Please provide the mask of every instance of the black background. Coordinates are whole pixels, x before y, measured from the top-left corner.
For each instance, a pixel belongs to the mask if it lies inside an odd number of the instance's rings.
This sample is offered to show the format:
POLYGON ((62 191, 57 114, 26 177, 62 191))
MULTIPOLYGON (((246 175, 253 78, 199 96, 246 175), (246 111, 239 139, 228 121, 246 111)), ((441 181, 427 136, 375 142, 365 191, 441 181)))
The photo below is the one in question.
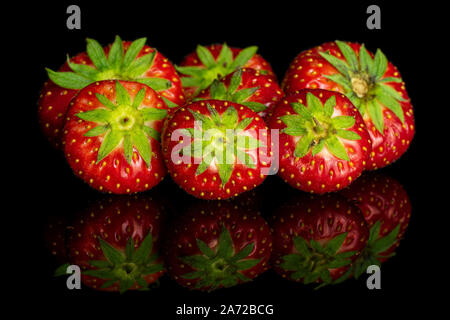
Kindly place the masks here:
MULTIPOLYGON (((430 70, 439 66, 430 44, 441 29, 432 27, 440 8, 416 4, 395 5, 380 2, 382 30, 367 30, 366 25, 368 3, 284 2, 209 2, 205 3, 131 2, 80 2, 82 30, 67 30, 66 25, 68 3, 60 2, 50 4, 38 3, 15 9, 13 28, 19 46, 8 43, 23 54, 15 57, 23 69, 19 73, 19 79, 27 78, 26 95, 19 85, 21 118, 26 118, 26 125, 20 129, 24 137, 15 160, 24 176, 11 178, 14 193, 7 201, 15 204, 13 240, 21 257, 23 285, 18 286, 17 297, 32 304, 33 309, 52 317, 63 317, 65 312, 93 313, 134 314, 139 313, 146 319, 174 319, 176 306, 184 304, 217 306, 221 304, 275 304, 275 319, 295 319, 307 313, 313 315, 338 314, 343 316, 397 312, 401 314, 419 307, 434 310, 426 298, 433 295, 432 285, 441 283, 439 260, 433 252, 433 242, 437 241, 435 197, 431 192, 435 189, 429 179, 430 170, 437 170, 427 156, 437 137, 429 134, 438 120, 430 118, 430 70), (44 67, 57 68, 64 62, 66 54, 74 55, 85 50, 85 37, 92 37, 104 45, 113 41, 116 33, 127 41, 146 36, 148 45, 156 48, 176 64, 197 45, 227 42, 230 46, 243 47, 257 44, 259 53, 271 63, 280 80, 292 59, 302 50, 336 39, 363 42, 371 52, 380 47, 387 57, 399 68, 414 106, 416 121, 416 135, 408 152, 397 162, 382 171, 400 181, 411 198, 413 209, 410 225, 395 257, 382 266, 382 290, 367 290, 364 279, 348 281, 340 285, 317 290, 284 280, 270 271, 251 283, 209 294, 187 291, 164 276, 160 288, 147 293, 132 292, 122 295, 96 292, 86 288, 70 291, 65 288, 65 280, 52 278, 53 269, 57 266, 45 246, 43 236, 48 217, 57 214, 73 214, 101 196, 72 174, 62 155, 50 147, 39 131, 36 104, 41 86, 46 79, 44 67)), ((287 189, 277 177, 269 177, 261 191, 277 200, 287 189)), ((172 190, 170 178, 159 189, 172 190)))

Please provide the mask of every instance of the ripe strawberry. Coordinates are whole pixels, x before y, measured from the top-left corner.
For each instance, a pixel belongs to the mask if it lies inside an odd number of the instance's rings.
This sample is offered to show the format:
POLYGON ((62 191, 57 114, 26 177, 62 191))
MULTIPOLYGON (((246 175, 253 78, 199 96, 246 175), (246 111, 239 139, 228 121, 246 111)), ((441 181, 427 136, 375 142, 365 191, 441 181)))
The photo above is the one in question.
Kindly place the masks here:
POLYGON ((268 112, 284 95, 274 78, 255 69, 244 68, 238 70, 220 80, 214 80, 210 87, 201 91, 199 95, 195 98, 195 101, 202 100, 213 99, 229 101, 235 102, 246 106, 264 117, 268 112))
POLYGON ((180 79, 173 66, 166 58, 155 49, 145 45, 146 37, 130 42, 122 41, 117 35, 114 42, 103 49, 97 41, 87 38, 87 50, 70 59, 56 72, 46 68, 49 78, 42 88, 38 104, 39 108, 38 113, 43 132, 56 148, 60 143, 60 136, 64 123, 65 115, 71 100, 79 90, 96 81, 114 79, 134 81, 146 84, 161 94, 166 103, 171 106, 184 104, 184 98, 180 79))
POLYGON ((390 177, 380 174, 366 174, 346 189, 342 190, 341 194, 354 202, 360 208, 364 215, 364 217, 370 228, 370 234, 367 247, 362 252, 360 256, 356 261, 353 267, 354 276, 357 278, 366 270, 369 265, 379 265, 393 255, 409 223, 412 208, 407 194, 399 182, 390 177))
POLYGON ((376 169, 386 166, 401 157, 406 151, 409 146, 415 132, 413 109, 402 79, 397 68, 389 62, 383 53, 378 49, 375 55, 366 50, 364 44, 337 41, 327 43, 300 53, 294 60, 285 76, 282 86, 287 94, 306 88, 318 88, 337 91, 346 95, 359 110, 368 128, 372 142, 372 152, 366 166, 369 169, 376 169))
POLYGON ((207 199, 223 199, 238 195, 259 185, 267 176, 271 163, 270 149, 271 145, 270 137, 267 133, 267 128, 261 117, 247 107, 232 102, 215 100, 206 100, 193 103, 179 109, 165 121, 162 140, 164 158, 169 172, 174 181, 189 193, 197 197, 207 199))
POLYGON ((209 291, 224 287, 230 287, 251 280, 268 269, 268 262, 271 254, 272 240, 269 225, 256 211, 241 210, 239 206, 230 202, 210 201, 196 204, 187 210, 180 219, 174 223, 172 235, 167 244, 165 260, 168 274, 181 285, 188 288, 209 291))
POLYGON ((61 262, 67 261, 67 246, 66 242, 67 238, 67 234, 69 226, 68 220, 66 216, 50 216, 45 227, 44 239, 47 248, 56 261, 61 262))
POLYGON ((305 89, 296 94, 287 96, 278 103, 272 114, 266 121, 270 129, 280 129, 279 142, 279 175, 288 183, 294 187, 308 192, 321 193, 335 191, 348 185, 362 173, 371 150, 371 144, 368 133, 359 112, 345 96, 335 92, 317 89, 305 89))
POLYGON ((351 264, 365 247, 369 234, 369 230, 360 210, 344 198, 334 194, 329 194, 322 196, 312 195, 294 198, 278 210, 274 217, 273 230, 274 240, 272 259, 275 271, 287 279, 302 282, 306 284, 318 282, 322 285, 338 283, 346 279, 351 264))
POLYGON ((127 290, 146 289, 148 285, 156 281, 163 273, 162 259, 159 255, 159 249, 161 222, 161 210, 158 203, 148 197, 129 197, 119 196, 102 200, 79 215, 68 238, 69 262, 79 266, 82 272, 81 280, 84 285, 102 291, 118 291, 123 292, 127 290))
POLYGON ((196 51, 186 56, 179 66, 176 67, 177 71, 185 76, 181 78, 185 95, 187 99, 192 99, 202 90, 210 86, 214 81, 220 77, 224 77, 231 73, 237 69, 242 67, 255 69, 272 77, 275 77, 270 64, 255 52, 259 49, 255 46, 248 47, 244 49, 227 47, 226 43, 222 45, 216 44, 205 46, 198 45, 196 51))
POLYGON ((157 93, 145 84, 133 82, 107 80, 94 83, 81 90, 73 100, 67 114, 67 121, 64 128, 63 142, 65 146, 65 155, 74 172, 94 188, 101 191, 120 194, 143 191, 151 188, 160 182, 165 174, 165 169, 162 161, 159 141, 163 120, 167 114, 167 106, 157 93))

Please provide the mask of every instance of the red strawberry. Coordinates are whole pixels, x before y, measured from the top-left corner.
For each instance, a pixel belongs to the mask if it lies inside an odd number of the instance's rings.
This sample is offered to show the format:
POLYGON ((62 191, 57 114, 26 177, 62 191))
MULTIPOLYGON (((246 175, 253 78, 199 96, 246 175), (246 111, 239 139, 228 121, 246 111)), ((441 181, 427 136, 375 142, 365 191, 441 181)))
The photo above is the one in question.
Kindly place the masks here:
POLYGON ((292 200, 280 208, 275 214, 273 226, 274 241, 272 259, 275 271, 290 280, 299 281, 306 284, 317 282, 322 283, 322 285, 335 283, 346 280, 351 263, 356 259, 367 243, 369 235, 369 230, 360 210, 345 199, 335 194, 322 196, 312 195, 300 197, 292 200))
POLYGON ((180 79, 173 66, 166 58, 155 49, 145 45, 146 38, 142 38, 132 42, 123 42, 117 35, 114 42, 103 49, 97 41, 91 39, 87 39, 87 51, 80 54, 68 60, 57 72, 47 69, 49 79, 42 88, 38 104, 39 108, 39 119, 44 133, 51 142, 56 146, 60 145, 60 137, 66 112, 71 100, 79 90, 96 81, 114 79, 131 80, 146 84, 156 90, 170 106, 184 104, 184 98, 180 79))
POLYGON ((372 142, 372 152, 366 167, 372 169, 384 167, 401 157, 406 151, 409 146, 415 132, 413 109, 402 79, 397 68, 388 60, 379 48, 375 55, 367 51, 362 44, 337 41, 324 44, 300 53, 293 61, 283 81, 283 88, 287 94, 306 88, 318 88, 337 91, 345 94, 360 111, 368 128, 372 142))
POLYGON ((162 161, 159 141, 163 120, 167 114, 167 106, 157 93, 145 84, 134 82, 108 80, 94 83, 82 89, 72 101, 67 116, 67 121, 64 128, 63 142, 65 146, 64 152, 69 163, 75 173, 97 190, 119 194, 143 191, 151 188, 160 182, 165 174, 165 169, 162 161))
POLYGON ((412 208, 407 194, 399 182, 390 177, 380 174, 366 174, 346 189, 342 190, 341 194, 354 202, 361 210, 370 228, 370 235, 367 247, 363 250, 361 255, 356 261, 354 265, 354 276, 357 278, 366 270, 369 265, 379 265, 393 255, 409 223, 412 208))
POLYGON ((159 249, 161 222, 161 210, 158 203, 148 197, 126 197, 120 196, 107 199, 98 203, 79 215, 69 236, 68 243, 70 264, 78 265, 81 269, 82 275, 81 279, 83 284, 96 290, 109 291, 118 291, 123 292, 127 290, 145 289, 150 284, 156 281, 163 273, 162 261, 158 253, 159 249))
POLYGON ((67 259, 67 246, 66 241, 69 228, 68 220, 66 216, 53 216, 49 218, 47 224, 46 224, 44 237, 47 248, 51 254, 57 261, 61 262, 65 262, 67 259))
POLYGON ((230 202, 211 201, 198 203, 189 209, 174 225, 172 234, 167 245, 165 261, 169 275, 181 285, 188 288, 210 291, 224 287, 229 287, 251 280, 268 269, 268 262, 270 257, 272 244, 270 229, 266 221, 258 213, 247 211, 241 211, 240 207, 230 202))
POLYGON ((226 45, 215 44, 204 47, 198 44, 196 51, 188 55, 177 68, 178 72, 186 76, 181 78, 185 95, 187 99, 193 98, 202 90, 210 86, 214 81, 220 77, 224 77, 241 67, 256 69, 268 74, 270 76, 275 77, 271 67, 267 61, 263 59, 260 55, 256 54, 258 48, 255 46, 248 47, 244 49, 236 48, 231 48, 226 45))
POLYGON ((184 107, 179 108, 174 114, 169 116, 165 124, 162 137, 163 153, 167 167, 174 181, 189 193, 197 197, 207 199, 223 199, 238 195, 259 185, 267 176, 271 163, 270 148, 272 143, 263 119, 250 109, 242 105, 226 101, 212 100, 206 100, 193 103, 184 107))
POLYGON ((279 175, 288 183, 294 187, 308 192, 323 193, 338 190, 348 185, 362 173, 371 150, 371 142, 362 118, 357 110, 350 101, 344 95, 330 91, 305 89, 296 94, 287 96, 277 104, 272 115, 266 120, 270 129, 280 129, 279 142, 279 175))
POLYGON ((210 87, 201 91, 195 100, 201 100, 214 99, 230 101, 242 104, 248 107, 260 115, 264 117, 268 112, 284 95, 274 78, 255 69, 244 68, 236 71, 220 80, 215 80, 210 87))

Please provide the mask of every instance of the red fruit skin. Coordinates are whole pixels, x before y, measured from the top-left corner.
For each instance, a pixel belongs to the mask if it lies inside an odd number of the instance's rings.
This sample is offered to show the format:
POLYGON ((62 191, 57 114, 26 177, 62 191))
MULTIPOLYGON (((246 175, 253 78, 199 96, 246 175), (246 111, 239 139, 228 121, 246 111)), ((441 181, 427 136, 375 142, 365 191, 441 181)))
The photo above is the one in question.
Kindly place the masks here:
MULTIPOLYGON (((145 162, 134 147, 133 159, 130 165, 125 158, 123 149, 120 145, 97 164, 97 154, 104 137, 85 137, 84 134, 99 124, 79 119, 75 114, 103 107, 93 93, 100 93, 115 102, 115 80, 107 80, 94 83, 82 89, 72 101, 69 109, 63 135, 64 153, 68 162, 74 173, 86 182, 93 188, 103 192, 118 194, 126 194, 144 191, 154 187, 164 178, 166 171, 163 162, 160 149, 160 143, 154 139, 151 139, 152 155, 150 166, 148 168, 145 162)), ((146 85, 135 82, 119 81, 130 94, 132 100, 140 89, 146 89, 146 94, 143 105, 160 109, 168 109, 165 103, 155 91, 146 85)), ((154 129, 161 133, 164 120, 154 121, 154 129)))
POLYGON ((342 160, 337 158, 330 154, 327 158, 323 157, 322 152, 313 156, 311 152, 301 158, 295 158, 294 153, 296 142, 296 137, 291 136, 280 131, 279 138, 279 169, 278 173, 280 177, 292 186, 303 191, 321 194, 328 192, 336 191, 345 187, 360 176, 366 165, 371 149, 371 141, 365 125, 361 116, 358 111, 349 100, 344 95, 331 91, 315 89, 305 89, 296 94, 288 95, 279 102, 274 109, 272 114, 266 121, 270 129, 277 129, 281 130, 287 126, 281 121, 280 117, 287 114, 294 114, 295 112, 290 104, 296 102, 306 103, 306 96, 308 92, 315 94, 323 103, 333 95, 336 97, 336 105, 333 117, 339 115, 353 116, 356 120, 354 126, 348 130, 354 132, 361 136, 361 140, 354 141, 342 139, 341 140, 346 148, 350 161, 342 160), (354 152, 349 149, 352 148, 354 152))
POLYGON ((67 261, 67 236, 69 225, 67 217, 63 216, 53 216, 49 217, 48 221, 45 227, 44 239, 46 246, 50 253, 58 262, 63 263, 67 261))
MULTIPOLYGON (((83 270, 94 269, 87 261, 94 260, 105 260, 98 238, 100 237, 115 248, 124 252, 128 239, 132 236, 136 248, 140 246, 143 239, 151 232, 153 240, 152 255, 159 252, 161 240, 161 230, 163 226, 163 213, 158 202, 149 197, 127 196, 115 196, 101 200, 79 214, 68 237, 69 263, 79 265, 82 271, 81 280, 85 286, 101 291, 119 291, 118 283, 106 288, 100 288, 106 280, 83 274, 83 270)), ((164 274, 164 270, 144 277, 147 283, 151 284, 164 274)), ((140 287, 136 284, 129 290, 136 290, 140 287)), ((160 256, 155 263, 163 263, 160 256)))
POLYGON ((270 134, 263 138, 258 130, 268 130, 262 118, 250 109, 242 105, 226 101, 216 100, 205 100, 191 103, 180 108, 166 119, 163 130, 162 139, 162 150, 165 164, 173 180, 183 189, 188 193, 198 198, 207 199, 215 199, 220 200, 236 196, 261 184, 267 176, 261 173, 263 168, 267 170, 272 166, 270 161, 265 162, 259 155, 261 151, 264 155, 270 155, 271 141, 270 134), (253 159, 257 159, 255 168, 250 168, 240 163, 236 163, 232 175, 227 183, 223 188, 218 171, 210 168, 196 177, 196 171, 199 164, 195 163, 192 157, 192 164, 178 163, 174 163, 171 158, 172 152, 176 146, 180 144, 178 140, 172 141, 171 136, 175 130, 185 128, 194 128, 194 118, 188 109, 209 115, 207 104, 209 104, 221 114, 232 105, 238 111, 239 121, 245 118, 253 117, 253 121, 248 125, 247 130, 252 129, 256 131, 256 138, 263 140, 267 145, 247 152, 253 159))
MULTIPOLYGON (((276 81, 276 77, 269 63, 259 54, 255 54, 243 67, 258 70, 263 70, 267 72, 267 75, 271 76, 276 81)), ((185 57, 180 64, 180 66, 204 66, 198 57, 197 53, 194 51, 185 57)), ((211 53, 216 60, 219 55, 223 45, 221 44, 213 44, 206 47, 211 53)), ((187 100, 192 99, 197 89, 196 87, 189 87, 184 89, 184 93, 187 100)), ((233 54, 233 59, 243 50, 240 48, 230 47, 233 54)))
MULTIPOLYGON (((59 148, 61 144, 61 135, 65 120, 65 116, 71 100, 80 90, 66 89, 57 85, 50 80, 47 80, 42 88, 38 102, 38 117, 42 131, 49 141, 55 148, 59 148)), ((169 89, 160 92, 161 95, 178 105, 184 104, 185 100, 180 79, 174 67, 169 60, 158 51, 155 55, 153 65, 140 77, 154 77, 163 78, 171 81, 172 85, 169 89)), ((90 66, 94 66, 85 51, 71 58, 70 61, 77 64, 84 64, 90 66)), ((136 57, 138 58, 154 51, 155 49, 145 45, 136 57)), ((57 71, 71 71, 67 62, 57 71)), ((132 43, 130 41, 123 41, 124 53, 132 43)), ((110 44, 103 49, 107 56, 112 44, 110 44)))
MULTIPOLYGON (((343 244, 337 253, 352 251, 358 251, 355 255, 351 257, 352 262, 356 259, 361 251, 366 246, 369 235, 369 230, 367 225, 359 208, 355 206, 344 198, 336 194, 320 195, 305 195, 292 199, 280 208, 272 218, 273 222, 271 224, 273 232, 273 251, 271 260, 274 270, 283 277, 292 280, 289 275, 293 272, 283 269, 280 265, 282 262, 282 257, 288 254, 298 253, 293 244, 293 237, 300 236, 309 241, 312 239, 322 244, 326 243, 333 238, 342 233, 348 232, 347 236, 343 244)), ((346 266, 338 268, 328 269, 333 280, 339 279, 351 266, 346 266)))
MULTIPOLYGON (((200 239, 215 251, 223 224, 229 230, 234 244, 235 254, 254 241, 254 249, 247 258, 252 259, 262 259, 259 263, 250 269, 240 272, 247 277, 253 279, 267 270, 270 266, 269 261, 272 250, 272 235, 269 226, 258 212, 244 209, 233 202, 213 201, 205 201, 194 204, 172 225, 173 234, 167 239, 165 260, 169 276, 182 286, 192 290, 198 280, 183 279, 182 275, 195 271, 192 267, 183 263, 178 257, 202 254, 197 245, 196 239, 200 239)), ((210 288, 204 287, 199 290, 207 290, 210 288)))
MULTIPOLYGON (((385 251, 380 253, 380 256, 387 256, 395 251, 408 226, 410 220, 412 209, 410 200, 403 186, 396 180, 384 174, 367 173, 347 188, 341 191, 341 194, 355 203, 360 208, 369 227, 372 227, 377 221, 381 222, 379 237, 383 237, 390 233, 400 223, 400 229, 395 244, 385 251)), ((388 260, 381 257, 380 262, 388 260)))
MULTIPOLYGON (((366 165, 366 169, 372 170, 384 167, 401 157, 407 150, 414 136, 415 131, 414 114, 410 99, 406 90, 404 81, 399 83, 389 82, 389 85, 397 91, 407 101, 399 101, 405 116, 405 124, 391 111, 387 108, 383 108, 384 131, 382 136, 375 127, 367 112, 363 117, 369 132, 371 138, 373 150, 366 165)), ((339 73, 332 65, 319 55, 319 52, 329 51, 331 55, 344 60, 342 53, 335 42, 329 42, 302 52, 292 62, 282 82, 282 87, 286 94, 293 94, 304 88, 332 90, 343 93, 345 92, 341 86, 324 77, 324 76, 339 73)), ((388 61, 387 69, 383 78, 390 77, 401 79, 399 71, 392 63, 388 61)), ((358 58, 361 44, 348 42, 347 43, 354 50, 358 58)), ((373 58, 373 53, 369 53, 373 58)))
MULTIPOLYGON (((283 98, 284 94, 282 90, 276 81, 273 76, 261 74, 258 70, 249 68, 242 68, 242 80, 237 90, 240 90, 250 88, 259 87, 251 97, 245 100, 249 102, 257 102, 265 105, 267 109, 257 114, 263 117, 270 112, 276 103, 283 98)), ((196 98, 207 99, 211 99, 210 88, 202 90, 196 98)), ((220 80, 228 89, 233 74, 231 74, 220 80)))

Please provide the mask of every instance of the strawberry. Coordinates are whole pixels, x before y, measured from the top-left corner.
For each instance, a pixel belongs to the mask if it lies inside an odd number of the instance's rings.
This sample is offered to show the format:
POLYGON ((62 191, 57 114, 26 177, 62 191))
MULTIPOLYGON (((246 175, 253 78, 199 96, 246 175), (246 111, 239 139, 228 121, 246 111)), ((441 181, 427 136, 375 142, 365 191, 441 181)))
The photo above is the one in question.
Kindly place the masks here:
POLYGON ((87 39, 87 50, 70 59, 56 72, 47 68, 49 79, 42 88, 38 104, 38 114, 43 132, 56 148, 60 143, 60 137, 69 103, 79 90, 96 81, 114 79, 135 81, 146 84, 161 94, 166 103, 171 106, 184 104, 184 98, 180 79, 173 66, 164 56, 155 49, 145 45, 146 38, 138 39, 132 42, 122 41, 119 36, 116 36, 114 43, 102 48, 98 42, 92 39, 87 39))
POLYGON ((415 130, 413 109, 402 79, 397 68, 388 60, 379 48, 375 55, 367 51, 364 44, 337 41, 327 43, 300 53, 294 60, 285 76, 282 86, 287 94, 306 88, 318 88, 340 92, 346 95, 359 110, 368 128, 372 142, 372 152, 366 166, 369 170, 383 167, 398 159, 406 152, 414 135, 415 130))
POLYGON ((237 69, 242 67, 255 69, 272 77, 275 77, 272 69, 268 62, 256 53, 258 48, 255 46, 248 47, 244 49, 228 47, 226 44, 221 45, 217 44, 206 46, 197 45, 196 51, 186 56, 182 62, 176 68, 178 72, 185 76, 181 78, 185 95, 187 99, 192 99, 202 90, 210 86, 214 81, 220 77, 224 77, 231 73, 237 69))
MULTIPOLYGON (((161 209, 156 201, 148 197, 132 197, 117 196, 100 201, 83 212, 79 214, 68 237, 68 248, 70 264, 78 265, 82 272, 81 280, 84 285, 102 291, 118 291, 122 293, 127 290, 146 289, 148 285, 156 281, 163 273, 162 259, 159 255, 160 234, 162 219, 161 209)), ((65 265, 60 268, 65 270, 65 265)))
POLYGON ((335 191, 343 188, 348 185, 360 175, 364 169, 371 150, 371 144, 368 132, 360 114, 348 98, 336 92, 318 89, 305 89, 296 94, 287 96, 278 103, 272 114, 267 120, 268 128, 281 130, 279 136, 279 175, 293 187, 309 192, 320 193, 335 191))
POLYGON ((379 265, 395 254, 394 251, 398 246, 403 235, 408 225, 412 210, 410 201, 406 192, 400 183, 392 178, 382 174, 366 174, 349 187, 341 191, 341 194, 351 200, 360 208, 364 215, 364 217, 370 228, 370 235, 367 246, 355 263, 353 268, 354 275, 357 279, 366 270, 369 265, 379 265))
POLYGON ((179 284, 190 289, 209 291, 225 287, 229 287, 249 281, 268 269, 268 264, 271 252, 272 240, 269 225, 256 211, 241 210, 239 206, 231 202, 215 201, 203 202, 192 205, 175 223, 172 228, 173 232, 167 244, 165 260, 168 273, 179 284))
POLYGON ((281 89, 273 77, 254 69, 246 68, 238 70, 219 80, 214 80, 210 87, 201 91, 199 95, 195 98, 195 101, 201 100, 214 99, 230 101, 245 105, 260 115, 264 117, 268 112, 284 95, 281 89))
POLYGON ((321 196, 313 195, 295 197, 279 208, 274 217, 273 228, 274 241, 272 259, 275 271, 284 277, 290 280, 302 282, 306 284, 317 282, 322 285, 333 284, 343 281, 347 278, 351 263, 355 260, 366 245, 369 234, 369 230, 360 210, 344 198, 335 194, 329 194, 321 196))
POLYGON ((262 183, 268 173, 271 163, 270 149, 271 145, 270 137, 267 133, 267 128, 261 117, 247 107, 232 102, 216 100, 206 100, 192 103, 180 108, 166 120, 163 131, 162 142, 164 159, 171 176, 176 183, 187 192, 197 197, 205 199, 226 199, 251 189, 262 183))
POLYGON ((94 188, 101 191, 119 194, 143 191, 151 188, 160 182, 166 173, 162 160, 159 141, 163 120, 166 116, 168 107, 157 93, 145 84, 134 82, 107 80, 93 83, 82 89, 72 101, 67 114, 67 119, 64 129, 63 142, 65 146, 64 152, 69 164, 75 173, 94 188))

